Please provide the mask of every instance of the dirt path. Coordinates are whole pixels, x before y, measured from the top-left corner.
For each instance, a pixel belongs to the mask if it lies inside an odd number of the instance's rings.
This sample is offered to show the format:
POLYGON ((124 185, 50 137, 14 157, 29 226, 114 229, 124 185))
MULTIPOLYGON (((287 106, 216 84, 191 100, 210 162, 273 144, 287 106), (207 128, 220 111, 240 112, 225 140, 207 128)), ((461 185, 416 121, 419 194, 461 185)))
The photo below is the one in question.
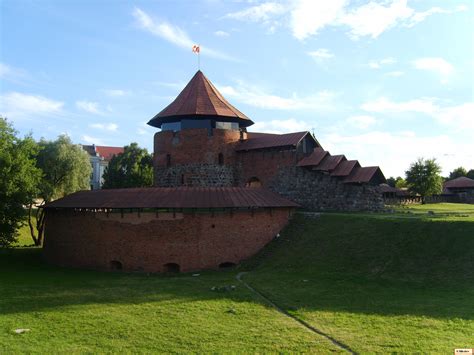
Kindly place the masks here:
POLYGON ((289 313, 275 303, 267 297, 244 281, 241 277, 248 272, 241 272, 237 274, 236 279, 253 293, 270 305, 278 311, 284 315, 292 319, 310 331, 329 340, 330 341, 342 350, 347 351, 352 354, 356 354, 357 353, 347 345, 335 339, 329 335, 318 329, 309 324, 303 320, 289 313))

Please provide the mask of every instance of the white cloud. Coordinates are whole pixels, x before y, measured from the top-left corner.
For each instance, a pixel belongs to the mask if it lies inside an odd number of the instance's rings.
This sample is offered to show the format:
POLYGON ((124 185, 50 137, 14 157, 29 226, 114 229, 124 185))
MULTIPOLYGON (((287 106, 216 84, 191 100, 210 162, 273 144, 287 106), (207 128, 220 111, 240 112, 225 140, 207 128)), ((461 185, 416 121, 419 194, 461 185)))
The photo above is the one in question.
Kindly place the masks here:
POLYGON ((106 89, 102 91, 108 96, 113 97, 119 97, 124 96, 128 94, 128 91, 126 91, 119 89, 106 89))
POLYGON ((444 9, 438 7, 434 7, 426 11, 416 13, 411 17, 409 22, 404 25, 407 27, 412 27, 420 22, 424 21, 426 18, 434 14, 451 14, 453 13, 466 11, 468 9, 467 6, 463 5, 458 5, 454 10, 450 10, 444 9))
POLYGON ((7 65, 7 64, 0 62, 0 79, 13 82, 16 83, 21 83, 29 77, 28 73, 25 70, 7 65))
POLYGON ((61 114, 63 109, 64 103, 59 101, 54 100, 38 95, 33 95, 16 92, 10 92, 0 96, 0 114, 11 119, 24 118, 28 118, 36 116, 54 115, 61 114))
POLYGON ((299 0, 294 2, 290 14, 290 28, 294 37, 299 40, 303 40, 310 36, 315 35, 323 28, 334 23, 342 14, 345 7, 349 1, 343 0, 320 1, 308 0, 299 0))
POLYGON ((444 59, 439 57, 427 57, 425 58, 419 58, 413 61, 413 65, 416 69, 429 71, 433 72, 437 74, 441 77, 442 82, 446 82, 447 80, 454 71, 454 67, 448 62, 444 59))
POLYGON ((308 131, 312 129, 311 125, 306 122, 301 120, 297 120, 292 118, 284 120, 280 120, 260 121, 249 127, 249 130, 255 132, 273 133, 280 134, 292 132, 308 131))
POLYGON ((267 22, 276 15, 279 15, 285 12, 286 8, 285 6, 279 3, 273 2, 267 2, 259 5, 253 6, 237 12, 229 13, 223 17, 226 18, 230 18, 238 20, 254 22, 267 22))
POLYGON ((354 127, 361 129, 367 129, 377 123, 377 121, 375 117, 367 115, 356 115, 354 116, 350 116, 350 117, 346 119, 346 124, 347 123, 354 127))
POLYGON ((349 36, 355 39, 366 36, 376 38, 389 29, 395 26, 401 22, 408 19, 414 15, 415 11, 411 8, 407 6, 407 0, 394 0, 383 4, 372 1, 353 10, 350 10, 341 16, 338 20, 339 23, 349 26, 349 36))
POLYGON ((76 101, 76 107, 81 110, 85 111, 89 113, 100 115, 101 115, 105 114, 99 109, 99 105, 97 102, 83 101, 76 101))
POLYGON ((104 124, 100 123, 96 123, 94 124, 90 124, 89 127, 102 130, 109 131, 117 131, 118 127, 118 125, 114 123, 106 123, 104 124))
POLYGON ((440 123, 450 127, 452 130, 465 132, 472 130, 474 136, 474 103, 469 102, 458 105, 448 106, 441 106, 439 103, 440 100, 435 98, 423 98, 399 102, 395 102, 385 98, 380 98, 373 101, 364 103, 361 107, 364 111, 391 114, 425 114, 435 119, 440 123))
POLYGON ((83 135, 82 138, 85 143, 90 144, 101 145, 105 145, 103 141, 104 140, 102 140, 98 138, 92 137, 88 135, 83 135))
POLYGON ((325 28, 331 26, 335 27, 348 28, 348 35, 353 39, 364 37, 376 38, 386 31, 397 26, 412 27, 434 14, 449 14, 466 10, 466 6, 458 6, 454 10, 450 10, 434 7, 424 11, 417 12, 407 4, 407 0, 396 0, 370 1, 361 5, 353 4, 348 0, 317 1, 313 0, 290 0, 282 3, 270 2, 265 2, 225 16, 236 20, 260 22, 267 26, 275 28, 275 22, 287 24, 294 37, 301 41, 316 35, 325 28), (277 17, 287 16, 284 20, 277 17))
POLYGON ((325 149, 333 152, 351 154, 345 156, 349 159, 358 159, 363 166, 379 165, 386 176, 403 176, 410 164, 419 157, 431 158, 435 157, 443 169, 443 174, 447 174, 457 166, 461 166, 474 159, 474 141, 468 142, 461 142, 447 135, 427 136, 420 136, 411 131, 395 132, 373 131, 356 135, 342 135, 338 133, 333 133, 319 138, 325 149))
MULTIPOLYGON (((139 27, 144 30, 173 44, 178 47, 189 50, 190 54, 193 45, 197 44, 198 42, 192 40, 186 32, 180 28, 164 21, 160 22, 156 21, 149 15, 139 8, 135 8, 132 14, 135 18, 139 27)), ((221 59, 235 61, 235 59, 226 54, 204 46, 200 44, 201 55, 221 59)))
POLYGON ((307 52, 308 55, 317 61, 320 61, 330 59, 334 57, 335 55, 329 50, 325 48, 321 48, 314 51, 307 52))
POLYGON ((218 86, 219 91, 225 96, 246 104, 252 106, 265 109, 284 110, 305 110, 328 111, 333 110, 336 105, 334 101, 336 93, 329 91, 320 91, 310 95, 304 96, 300 96, 295 93, 289 97, 284 97, 270 93, 256 86, 246 84, 240 80, 236 86, 218 86))
POLYGON ((219 37, 229 37, 230 35, 229 33, 221 30, 217 30, 219 31, 215 31, 214 34, 215 35, 219 37))
POLYGON ((378 69, 385 65, 389 65, 394 64, 398 61, 394 58, 390 57, 379 60, 373 60, 369 62, 368 66, 373 69, 378 69))

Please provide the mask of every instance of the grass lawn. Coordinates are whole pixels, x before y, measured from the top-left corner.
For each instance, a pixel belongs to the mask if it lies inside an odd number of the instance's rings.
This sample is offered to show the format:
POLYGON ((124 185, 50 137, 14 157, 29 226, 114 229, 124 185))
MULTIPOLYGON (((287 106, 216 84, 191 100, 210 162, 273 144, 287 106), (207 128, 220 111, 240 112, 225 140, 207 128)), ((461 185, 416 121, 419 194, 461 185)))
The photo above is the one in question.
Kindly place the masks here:
POLYGON ((45 265, 41 260, 41 248, 19 248, 0 252, 0 353, 33 352, 47 353, 74 352, 318 352, 342 351, 326 338, 309 331, 298 323, 264 303, 261 299, 235 280, 236 272, 247 271, 243 279, 286 311, 303 320, 358 352, 416 352, 451 353, 455 347, 474 347, 474 206, 439 204, 396 209, 395 213, 373 214, 325 214, 315 220, 297 216, 285 231, 261 253, 235 270, 219 272, 201 272, 199 276, 184 274, 174 276, 107 273, 66 269, 45 265), (211 287, 236 285, 235 291, 215 292, 211 287), (14 334, 16 328, 32 329, 24 334, 14 334))

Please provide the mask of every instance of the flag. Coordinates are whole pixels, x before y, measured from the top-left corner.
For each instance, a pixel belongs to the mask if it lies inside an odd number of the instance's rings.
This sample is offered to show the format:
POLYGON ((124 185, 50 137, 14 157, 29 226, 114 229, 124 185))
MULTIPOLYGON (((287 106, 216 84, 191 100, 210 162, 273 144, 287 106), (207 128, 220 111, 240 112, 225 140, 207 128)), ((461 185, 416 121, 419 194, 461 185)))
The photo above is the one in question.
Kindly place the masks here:
POLYGON ((193 45, 192 50, 193 53, 199 54, 200 52, 200 46, 198 45, 193 45))

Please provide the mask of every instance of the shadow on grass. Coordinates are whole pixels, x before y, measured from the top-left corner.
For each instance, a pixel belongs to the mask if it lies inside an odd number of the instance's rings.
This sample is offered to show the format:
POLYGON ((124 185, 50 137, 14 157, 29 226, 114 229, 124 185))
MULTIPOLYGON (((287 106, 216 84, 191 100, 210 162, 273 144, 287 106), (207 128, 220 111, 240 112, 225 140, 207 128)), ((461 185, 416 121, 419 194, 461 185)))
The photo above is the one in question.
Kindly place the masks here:
MULTIPOLYGON (((279 238, 239 269, 252 271, 244 278, 271 299, 291 312, 300 309, 386 315, 413 315, 448 319, 453 318, 474 319, 474 257, 474 223, 418 220, 396 220, 366 217, 328 215, 316 220, 307 220, 297 217, 279 238)), ((217 293, 210 290, 214 286, 237 284, 235 278, 236 272, 202 272, 198 278, 186 273, 174 276, 97 272, 60 268, 42 263, 41 249, 25 248, 0 251, 0 314, 31 312, 85 304, 136 304, 148 302, 184 302, 227 298, 237 302, 260 302, 239 286, 237 292, 217 293)))

